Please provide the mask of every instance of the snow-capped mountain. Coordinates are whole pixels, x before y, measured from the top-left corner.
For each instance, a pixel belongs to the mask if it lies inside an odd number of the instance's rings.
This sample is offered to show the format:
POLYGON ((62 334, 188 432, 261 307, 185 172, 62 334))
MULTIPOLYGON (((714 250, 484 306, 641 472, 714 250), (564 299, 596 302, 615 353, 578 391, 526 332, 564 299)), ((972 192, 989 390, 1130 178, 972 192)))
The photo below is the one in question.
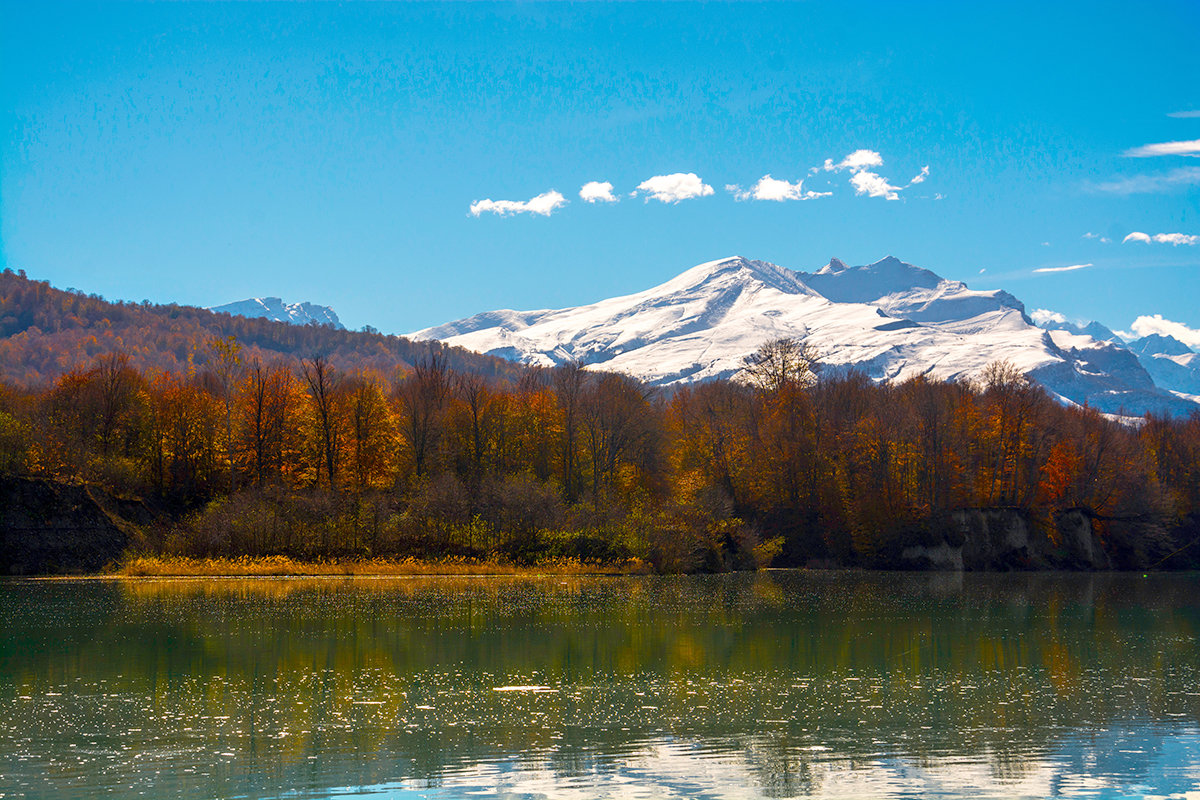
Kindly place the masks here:
POLYGON ((1126 342, 1110 329, 1097 322, 1092 322, 1082 325, 1060 320, 1044 320, 1039 326, 1052 331, 1067 331, 1079 335, 1090 336, 1098 341, 1107 342, 1132 354, 1151 377, 1157 387, 1184 399, 1200 403, 1200 354, 1173 337, 1155 334, 1126 342))
POLYGON ((280 297, 264 297, 243 300, 209 308, 210 311, 253 318, 264 318, 299 325, 315 324, 332 326, 339 329, 345 329, 332 308, 306 302, 292 303, 284 303, 280 297))
POLYGON ((978 291, 892 257, 864 266, 850 267, 836 259, 814 273, 797 272, 765 262, 736 257, 700 264, 655 288, 574 308, 520 312, 503 309, 415 332, 413 338, 435 339, 481 352, 549 367, 572 359, 596 368, 626 373, 660 385, 737 375, 745 358, 765 342, 779 337, 799 337, 815 348, 825 369, 856 368, 879 380, 901 380, 922 374, 945 380, 975 378, 993 361, 1007 360, 1066 401, 1090 405, 1105 411, 1139 414, 1154 409, 1186 414, 1195 404, 1159 389, 1133 353, 1121 346, 1068 330, 1046 331, 1032 324, 1019 300, 1001 290, 978 291))
POLYGON ((1128 348, 1135 354, 1159 387, 1200 401, 1200 354, 1190 348, 1184 343, 1170 336, 1152 334, 1128 343, 1128 348))

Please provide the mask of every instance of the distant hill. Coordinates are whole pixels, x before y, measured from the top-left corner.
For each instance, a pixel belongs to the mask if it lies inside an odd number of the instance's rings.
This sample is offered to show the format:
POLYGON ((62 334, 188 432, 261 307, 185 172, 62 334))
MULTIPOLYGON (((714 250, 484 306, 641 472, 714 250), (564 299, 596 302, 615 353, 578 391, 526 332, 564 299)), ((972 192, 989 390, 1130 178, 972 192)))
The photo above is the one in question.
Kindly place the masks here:
POLYGON ((310 324, 327 325, 340 329, 345 328, 332 308, 307 302, 285 303, 280 297, 263 297, 243 300, 207 308, 211 311, 251 318, 262 318, 297 325, 306 325, 310 324))
POLYGON ((148 371, 185 372, 205 359, 205 342, 215 337, 235 337, 242 346, 243 358, 294 360, 320 354, 338 369, 377 371, 388 376, 436 352, 443 354, 452 369, 492 376, 518 376, 523 368, 506 360, 445 345, 370 332, 355 332, 326 325, 302 325, 230 315, 190 306, 108 301, 97 295, 56 289, 47 282, 28 279, 23 272, 0 271, 0 380, 30 387, 42 385, 77 367, 88 365, 98 356, 116 352, 126 352, 135 368, 148 371))

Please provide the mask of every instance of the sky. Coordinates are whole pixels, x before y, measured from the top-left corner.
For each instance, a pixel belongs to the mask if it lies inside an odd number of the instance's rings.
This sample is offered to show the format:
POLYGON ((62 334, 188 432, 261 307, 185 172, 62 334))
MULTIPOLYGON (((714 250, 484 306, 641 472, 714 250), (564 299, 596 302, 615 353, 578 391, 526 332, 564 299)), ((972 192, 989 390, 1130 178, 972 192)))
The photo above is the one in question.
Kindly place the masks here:
POLYGON ((496 308, 535 309, 571 306, 650 288, 701 262, 738 254, 806 271, 835 258, 859 265, 892 255, 980 289, 1004 288, 1035 308, 1136 333, 1171 330, 1200 348, 1200 2, 999 2, 595 3, 511 4, 110 2, 86 4, 0 0, 0 266, 111 299, 213 305, 267 294, 333 306, 346 325, 402 333, 496 308))

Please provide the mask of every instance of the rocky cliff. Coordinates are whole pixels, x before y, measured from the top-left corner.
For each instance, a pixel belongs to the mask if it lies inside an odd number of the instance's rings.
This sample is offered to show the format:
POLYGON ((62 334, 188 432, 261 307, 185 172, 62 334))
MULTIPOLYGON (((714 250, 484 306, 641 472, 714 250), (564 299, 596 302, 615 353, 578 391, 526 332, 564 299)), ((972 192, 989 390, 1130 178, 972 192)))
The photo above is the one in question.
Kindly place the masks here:
POLYGON ((121 501, 92 488, 32 479, 0 477, 0 574, 17 575, 95 573, 120 557, 129 542, 129 523, 115 512, 127 504, 136 513, 141 504, 121 501))
POLYGON ((1048 519, 1035 519, 1025 510, 1013 508, 970 508, 951 511, 881 554, 882 567, 913 569, 992 571, 1027 570, 1093 570, 1165 568, 1188 568, 1200 553, 1190 553, 1192 540, 1200 536, 1200 527, 1195 519, 1176 522, 1151 518, 1114 519, 1101 517, 1081 508, 1061 510, 1048 519))

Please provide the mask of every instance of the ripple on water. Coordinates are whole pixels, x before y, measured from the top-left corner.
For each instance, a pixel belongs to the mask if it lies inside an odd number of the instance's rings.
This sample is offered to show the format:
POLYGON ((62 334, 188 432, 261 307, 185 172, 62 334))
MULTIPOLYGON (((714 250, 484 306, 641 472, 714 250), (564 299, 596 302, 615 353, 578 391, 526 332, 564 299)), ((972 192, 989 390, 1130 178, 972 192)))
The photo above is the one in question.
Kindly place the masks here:
POLYGON ((1195 658, 1196 580, 1144 589, 1064 579, 1064 586, 1004 581, 965 586, 771 574, 755 577, 557 582, 275 583, 259 591, 254 584, 92 590, 86 583, 38 604, 38 585, 22 584, 20 597, 0 589, 0 692, 0 793, 15 797, 218 796, 230 786, 251 797, 387 796, 444 798, 494 794, 516 797, 817 797, 843 794, 894 797, 1168 796, 1197 789, 1200 666, 1195 658))

